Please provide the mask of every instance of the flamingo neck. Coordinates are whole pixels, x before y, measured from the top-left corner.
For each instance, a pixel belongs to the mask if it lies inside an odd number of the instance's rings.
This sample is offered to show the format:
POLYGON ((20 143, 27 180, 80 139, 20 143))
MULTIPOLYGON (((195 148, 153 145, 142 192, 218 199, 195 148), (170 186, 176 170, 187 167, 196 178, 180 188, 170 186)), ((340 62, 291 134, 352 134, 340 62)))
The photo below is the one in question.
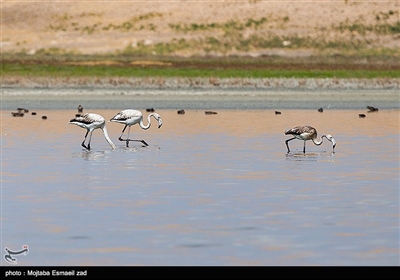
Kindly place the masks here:
POLYGON ((116 149, 116 146, 115 145, 110 138, 107 131, 106 127, 105 126, 102 128, 104 136, 106 140, 112 148, 112 149, 116 149))
POLYGON ((322 135, 319 141, 315 139, 312 139, 313 143, 318 146, 320 146, 323 142, 323 137, 325 137, 325 135, 322 135))
POLYGON ((139 124, 142 129, 146 130, 150 128, 151 124, 151 119, 150 119, 153 114, 149 114, 147 118, 148 124, 146 125, 144 125, 143 120, 143 116, 140 120, 140 123, 139 124))

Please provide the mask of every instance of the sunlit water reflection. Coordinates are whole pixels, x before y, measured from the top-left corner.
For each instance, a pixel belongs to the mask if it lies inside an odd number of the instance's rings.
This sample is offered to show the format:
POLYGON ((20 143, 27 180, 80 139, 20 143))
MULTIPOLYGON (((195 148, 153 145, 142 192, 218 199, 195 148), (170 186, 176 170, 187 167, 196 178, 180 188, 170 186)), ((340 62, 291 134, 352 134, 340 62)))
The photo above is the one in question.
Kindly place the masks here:
MULTIPOLYGON (((215 115, 205 115, 203 111, 187 111, 184 116, 170 110, 156 111, 162 116, 164 124, 158 131, 155 125, 145 132, 136 126, 131 128, 131 136, 148 141, 149 148, 132 141, 129 148, 117 140, 124 126, 107 122, 108 132, 118 148, 112 151, 99 130, 93 132, 92 151, 84 151, 80 145, 86 131, 76 126, 66 124, 76 111, 42 111, 36 116, 12 117, 9 111, 2 111, 2 247, 19 249, 26 243, 30 250, 28 255, 18 257, 18 264, 25 265, 399 265, 399 110, 373 112, 362 120, 355 111, 283 111, 280 116, 269 110, 247 111, 224 110, 215 115), (284 130, 302 124, 314 125, 320 134, 331 133, 338 143, 334 154, 330 141, 317 147, 307 141, 306 154, 302 154, 303 142, 296 140, 290 142, 292 153, 286 154, 284 130), (47 120, 40 119, 41 114, 49 116, 47 120)), ((115 110, 96 110, 108 120, 115 114, 115 110)))

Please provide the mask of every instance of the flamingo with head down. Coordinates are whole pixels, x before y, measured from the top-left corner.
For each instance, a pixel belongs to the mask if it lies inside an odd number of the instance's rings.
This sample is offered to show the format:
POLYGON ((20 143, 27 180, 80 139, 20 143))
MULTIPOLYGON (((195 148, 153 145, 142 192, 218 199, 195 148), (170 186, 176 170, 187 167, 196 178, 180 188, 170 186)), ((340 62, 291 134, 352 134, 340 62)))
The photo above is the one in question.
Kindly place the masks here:
POLYGON ((323 138, 325 138, 332 143, 333 147, 333 151, 335 149, 336 143, 335 139, 329 134, 325 134, 321 136, 320 140, 316 140, 317 138, 317 132, 315 128, 308 125, 303 125, 305 126, 297 126, 291 129, 289 129, 285 131, 285 135, 293 135, 294 137, 289 139, 285 141, 287 148, 289 154, 290 151, 288 143, 288 142, 295 139, 302 140, 304 141, 303 153, 305 153, 305 151, 306 141, 311 140, 315 145, 320 146, 323 142, 323 138))
POLYGON ((140 111, 131 109, 127 109, 120 112, 110 119, 111 122, 115 122, 120 123, 125 125, 123 129, 119 138, 117 138, 121 141, 126 141, 126 146, 128 147, 130 141, 135 141, 143 143, 145 146, 149 146, 145 140, 129 139, 130 128, 132 125, 139 124, 140 127, 145 130, 149 129, 151 125, 151 117, 153 117, 157 120, 159 129, 163 123, 159 114, 153 112, 153 113, 149 114, 147 118, 148 124, 144 126, 143 119, 143 115, 140 111), (122 137, 127 127, 128 127, 128 135, 126 139, 123 139, 122 137))
POLYGON ((88 150, 90 150, 90 145, 92 134, 95 129, 101 129, 106 140, 112 148, 113 149, 117 148, 108 135, 105 123, 105 119, 101 116, 97 114, 91 113, 85 113, 84 115, 78 116, 73 119, 70 120, 69 124, 74 124, 87 130, 83 141, 81 145, 88 150), (85 146, 85 141, 86 141, 89 133, 90 133, 89 138, 88 144, 86 145, 85 146))

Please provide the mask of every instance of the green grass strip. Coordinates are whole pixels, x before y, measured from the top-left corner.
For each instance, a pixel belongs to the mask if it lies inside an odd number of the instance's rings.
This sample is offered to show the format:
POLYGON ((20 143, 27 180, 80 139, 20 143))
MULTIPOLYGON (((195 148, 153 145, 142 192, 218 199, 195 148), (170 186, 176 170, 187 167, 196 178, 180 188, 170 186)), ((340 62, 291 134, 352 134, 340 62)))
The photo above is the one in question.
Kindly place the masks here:
POLYGON ((135 67, 97 66, 85 66, 63 65, 58 66, 42 64, 13 64, 5 63, 1 65, 1 75, 43 77, 139 77, 175 77, 230 78, 400 78, 400 70, 285 70, 263 69, 226 69, 204 68, 200 69, 192 68, 146 67, 135 67))

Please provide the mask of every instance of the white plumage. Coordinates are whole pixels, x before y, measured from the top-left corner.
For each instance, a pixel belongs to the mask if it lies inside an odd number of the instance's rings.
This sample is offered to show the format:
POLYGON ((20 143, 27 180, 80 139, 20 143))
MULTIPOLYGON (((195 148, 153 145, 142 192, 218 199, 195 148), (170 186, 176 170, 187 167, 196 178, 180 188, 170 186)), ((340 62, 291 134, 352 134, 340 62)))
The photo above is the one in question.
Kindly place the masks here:
POLYGON ((83 128, 87 130, 83 141, 81 145, 85 148, 89 150, 90 150, 90 144, 93 131, 100 128, 103 132, 103 134, 106 140, 114 150, 116 147, 108 135, 107 130, 105 124, 105 119, 101 116, 97 114, 91 113, 86 113, 82 115, 70 120, 69 124, 74 124, 83 128), (85 146, 85 142, 89 133, 90 133, 89 138, 88 144, 86 145, 85 146))
POLYGON ((294 137, 287 140, 285 141, 289 154, 290 150, 289 147, 288 142, 295 139, 302 140, 304 141, 303 153, 305 153, 305 151, 306 141, 311 140, 314 144, 318 146, 322 144, 323 143, 323 139, 324 137, 331 142, 333 146, 333 151, 336 145, 336 141, 335 140, 330 134, 322 135, 319 141, 315 140, 317 139, 317 132, 315 128, 308 125, 303 125, 305 126, 297 126, 291 129, 289 129, 285 131, 285 135, 293 135, 294 137))
POLYGON ((127 109, 120 112, 110 119, 111 122, 115 122, 120 123, 125 125, 123 129, 119 138, 117 138, 121 141, 126 141, 126 146, 129 147, 129 141, 137 141, 142 143, 146 146, 148 146, 147 142, 143 140, 129 139, 130 128, 132 125, 139 124, 140 127, 145 130, 149 129, 151 125, 151 117, 154 117, 158 122, 158 129, 163 125, 162 120, 159 114, 155 113, 149 114, 147 118, 148 124, 144 126, 143 119, 143 115, 140 111, 131 109, 127 109), (123 139, 122 137, 127 127, 128 127, 128 135, 126 139, 123 139))

